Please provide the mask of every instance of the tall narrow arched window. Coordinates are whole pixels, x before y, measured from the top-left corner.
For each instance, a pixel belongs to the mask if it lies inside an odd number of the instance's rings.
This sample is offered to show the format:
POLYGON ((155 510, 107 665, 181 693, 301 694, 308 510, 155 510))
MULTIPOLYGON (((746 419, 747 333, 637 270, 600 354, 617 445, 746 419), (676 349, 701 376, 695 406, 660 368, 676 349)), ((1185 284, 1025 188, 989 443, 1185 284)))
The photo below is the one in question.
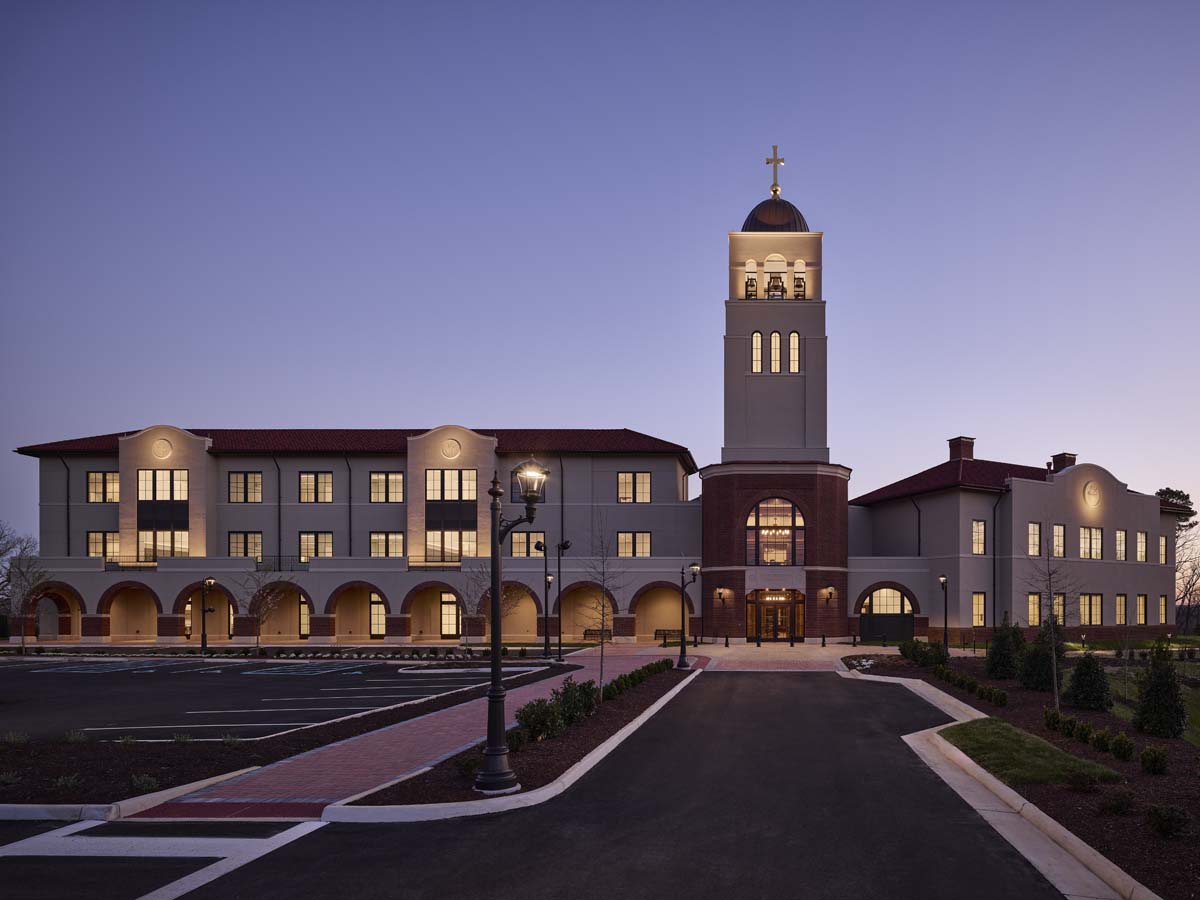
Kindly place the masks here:
POLYGON ((799 347, 799 334, 794 331, 789 334, 789 373, 796 374, 800 372, 799 347))
POLYGON ((779 332, 772 332, 770 338, 770 370, 773 374, 781 372, 781 336, 779 332))
POLYGON ((804 519, 795 505, 785 499, 771 498, 760 502, 749 514, 746 524, 746 562, 747 566, 766 565, 803 565, 805 556, 804 547, 804 519))
POLYGON ((751 337, 751 369, 752 373, 762 373, 762 333, 755 331, 751 337))

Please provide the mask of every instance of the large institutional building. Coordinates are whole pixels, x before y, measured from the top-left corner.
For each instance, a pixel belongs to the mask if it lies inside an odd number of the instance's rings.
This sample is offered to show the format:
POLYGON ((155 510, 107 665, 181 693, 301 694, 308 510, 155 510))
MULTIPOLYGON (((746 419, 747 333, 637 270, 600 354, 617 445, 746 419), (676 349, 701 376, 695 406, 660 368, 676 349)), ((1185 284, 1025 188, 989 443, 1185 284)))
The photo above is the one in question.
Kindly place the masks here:
POLYGON ((1006 617, 1027 626, 1055 614, 1070 628, 1099 636, 1128 630, 1167 631, 1174 620, 1174 544, 1178 507, 1133 491, 1104 468, 1061 452, 1043 467, 975 459, 972 437, 951 438, 948 459, 908 478, 850 500, 851 469, 831 455, 827 430, 827 345, 822 238, 780 193, 777 176, 769 197, 753 208, 739 231, 730 233, 724 352, 724 444, 720 461, 699 469, 686 447, 630 430, 487 429, 446 425, 430 429, 187 429, 168 425, 21 447, 18 452, 39 459, 41 563, 53 580, 39 605, 17 620, 13 639, 90 644, 198 644, 202 586, 208 578, 206 631, 212 643, 396 644, 469 640, 485 635, 490 482, 495 471, 505 484, 505 517, 520 516, 508 474, 531 454, 551 471, 535 521, 505 541, 503 639, 531 643, 548 629, 570 641, 596 638, 603 627, 616 641, 655 640, 681 625, 680 572, 699 562, 702 575, 687 586, 688 632, 736 642, 940 634, 945 606, 953 641, 985 632, 1006 617), (703 494, 689 499, 687 477, 699 471, 703 494))

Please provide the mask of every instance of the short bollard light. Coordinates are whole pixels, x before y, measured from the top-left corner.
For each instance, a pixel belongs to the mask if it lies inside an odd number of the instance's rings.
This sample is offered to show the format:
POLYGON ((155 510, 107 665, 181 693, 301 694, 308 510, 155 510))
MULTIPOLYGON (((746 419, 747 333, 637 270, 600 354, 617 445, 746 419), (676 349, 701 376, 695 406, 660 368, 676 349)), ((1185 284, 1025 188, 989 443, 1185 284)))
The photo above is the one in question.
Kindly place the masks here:
POLYGON ((730 646, 729 637, 728 633, 726 633, 724 641, 724 645, 727 649, 730 646))
POLYGON ((821 639, 821 646, 824 647, 826 646, 826 635, 822 632, 821 639))

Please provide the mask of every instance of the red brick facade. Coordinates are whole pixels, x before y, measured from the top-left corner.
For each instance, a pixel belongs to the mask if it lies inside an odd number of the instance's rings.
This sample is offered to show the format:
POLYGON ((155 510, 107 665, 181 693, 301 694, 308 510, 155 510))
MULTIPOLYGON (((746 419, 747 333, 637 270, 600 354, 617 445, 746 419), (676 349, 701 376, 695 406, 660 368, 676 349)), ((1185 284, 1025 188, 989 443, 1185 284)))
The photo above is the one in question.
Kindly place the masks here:
MULTIPOLYGON (((778 474, 758 471, 752 473, 738 472, 738 464, 705 469, 702 502, 704 571, 701 580, 707 634, 717 637, 745 638, 747 633, 746 610, 746 519, 760 501, 778 497, 794 503, 805 520, 804 638, 843 637, 850 635, 847 611, 847 479, 829 467, 813 465, 811 472, 797 472, 797 464, 780 464, 778 474), (834 598, 830 601, 827 588, 833 586, 834 598)), ((754 469, 763 469, 765 464, 755 464, 754 469)))

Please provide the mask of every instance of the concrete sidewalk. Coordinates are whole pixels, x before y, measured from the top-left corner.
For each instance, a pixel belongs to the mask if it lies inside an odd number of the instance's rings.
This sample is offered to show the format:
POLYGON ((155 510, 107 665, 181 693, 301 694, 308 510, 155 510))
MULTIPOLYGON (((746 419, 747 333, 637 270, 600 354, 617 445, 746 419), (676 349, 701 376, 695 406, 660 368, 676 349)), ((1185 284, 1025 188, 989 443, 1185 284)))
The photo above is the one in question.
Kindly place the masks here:
MULTIPOLYGON (((140 813, 140 818, 318 818, 325 806, 366 791, 441 760, 485 739, 486 733, 486 699, 477 699, 292 757, 140 813)), ((671 653, 657 646, 611 645, 605 647, 605 682, 671 653)), ((566 678, 566 674, 508 691, 506 711, 511 723, 518 707, 531 700, 547 696, 566 678)), ((584 667, 569 674, 577 681, 599 678, 599 651, 592 649, 571 654, 569 660, 584 667)))

